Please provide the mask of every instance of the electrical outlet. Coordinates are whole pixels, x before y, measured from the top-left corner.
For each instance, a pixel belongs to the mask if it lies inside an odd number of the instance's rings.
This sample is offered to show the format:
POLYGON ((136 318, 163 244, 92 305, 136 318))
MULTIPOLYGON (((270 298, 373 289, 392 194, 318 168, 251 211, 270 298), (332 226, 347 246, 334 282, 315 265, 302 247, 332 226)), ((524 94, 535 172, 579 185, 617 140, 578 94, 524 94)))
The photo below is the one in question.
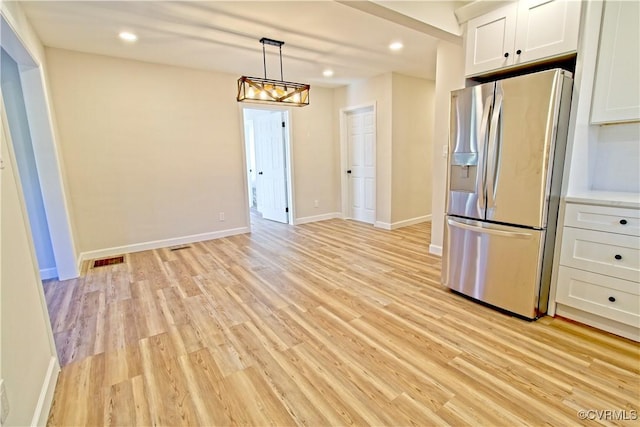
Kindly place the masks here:
POLYGON ((224 212, 220 212, 219 215, 219 221, 225 221, 225 214, 224 212))
POLYGON ((319 207, 319 202, 318 200, 314 200, 314 207, 317 208, 319 207))
POLYGON ((5 387, 4 380, 0 378, 0 425, 4 425, 9 414, 9 403, 5 387))

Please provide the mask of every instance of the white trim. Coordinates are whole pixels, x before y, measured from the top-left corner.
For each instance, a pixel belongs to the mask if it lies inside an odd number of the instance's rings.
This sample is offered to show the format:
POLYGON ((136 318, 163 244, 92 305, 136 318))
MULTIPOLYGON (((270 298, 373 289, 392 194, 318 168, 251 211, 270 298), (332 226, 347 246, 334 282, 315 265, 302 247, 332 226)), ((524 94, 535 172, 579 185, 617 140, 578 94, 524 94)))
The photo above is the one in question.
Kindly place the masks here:
POLYGON ((56 278, 58 277, 57 269, 55 267, 53 268, 40 269, 40 275, 42 280, 46 280, 56 278))
POLYGON ((409 219, 396 222, 392 223, 389 223, 378 221, 375 222, 374 227, 383 229, 388 230, 393 230, 404 227, 424 222, 431 221, 433 215, 429 214, 430 215, 426 215, 409 219))
POLYGON ((210 240, 241 234, 248 233, 251 231, 249 227, 239 227, 239 228, 223 230, 168 239, 145 242, 134 244, 96 250, 81 253, 78 262, 79 266, 87 260, 149 250, 210 240))
POLYGON ((459 24, 462 25, 469 20, 493 11, 511 2, 509 1, 496 0, 492 1, 478 1, 469 2, 453 11, 459 24))
MULTIPOLYGON (((285 153, 288 214, 287 221, 288 224, 294 225, 295 213, 295 201, 294 196, 295 192, 294 183, 294 166, 293 161, 294 157, 293 150, 293 118, 292 107, 272 105, 248 104, 238 103, 243 153, 243 171, 246 167, 248 154, 246 148, 245 122, 244 109, 275 111, 279 111, 284 113, 282 118, 285 122, 286 136, 285 141, 285 153)), ((247 223, 250 231, 251 227, 250 216, 250 202, 245 196, 246 202, 246 213, 247 223)), ((246 171, 244 172, 244 187, 243 192, 247 192, 249 183, 246 171)))
POLYGON ((81 253, 76 260, 77 268, 81 275, 82 271, 83 257, 81 253))
MULTIPOLYGON (((350 193, 348 182, 349 182, 346 171, 348 168, 348 158, 347 123, 346 119, 347 115, 356 111, 361 110, 372 109, 374 115, 375 141, 375 154, 377 157, 377 146, 378 142, 377 133, 377 105, 376 100, 359 105, 346 107, 340 109, 339 121, 340 138, 341 192, 342 214, 343 218, 351 218, 350 193)), ((378 176, 378 160, 376 156, 375 161, 376 174, 375 185, 375 199, 377 204, 378 176)), ((378 222, 374 222, 374 226, 377 227, 378 222)), ((377 205, 375 215, 377 217, 377 205)))
POLYGON ((585 324, 598 329, 627 338, 640 343, 640 330, 638 327, 622 323, 566 305, 559 303, 556 306, 556 317, 558 316, 585 324))
POLYGON ((294 197, 295 191, 294 175, 293 148, 293 127, 292 123, 293 119, 293 113, 291 108, 286 108, 283 117, 286 124, 286 134, 285 147, 287 190, 288 218, 288 223, 292 225, 294 224, 295 214, 295 201, 294 197))
POLYGON ((339 212, 330 213, 306 217, 296 218, 293 225, 299 225, 314 222, 342 218, 342 214, 339 212))
POLYGON ((238 110, 240 117, 239 123, 240 125, 240 133, 242 140, 242 157, 243 163, 242 168, 244 172, 243 175, 243 186, 245 195, 243 198, 245 201, 245 219, 249 232, 251 232, 251 204, 249 199, 246 195, 249 188, 249 180, 247 168, 247 162, 249 154, 247 151, 246 143, 245 126, 244 114, 243 105, 240 103, 238 103, 238 110))
POLYGON ((19 65, 21 82, 27 117, 35 159, 48 227, 58 275, 61 280, 77 277, 79 273, 74 262, 77 253, 75 248, 69 211, 62 178, 57 143, 55 139, 53 123, 51 115, 51 105, 46 88, 44 72, 40 63, 16 30, 13 17, 2 9, 2 46, 19 65))
POLYGON ((404 227, 417 224, 424 222, 431 221, 433 215, 429 214, 428 215, 424 215, 422 216, 409 219, 392 223, 391 225, 391 229, 395 229, 404 227))
POLYGON ((430 244, 429 247, 429 253, 433 255, 440 256, 442 256, 443 249, 442 246, 434 245, 435 244, 430 244))
POLYGON ((378 221, 377 221, 373 224, 375 228, 380 228, 386 230, 392 230, 392 224, 384 222, 378 221))
POLYGON ((42 426, 46 425, 50 410, 52 405, 55 389, 60 368, 58 360, 55 356, 51 356, 50 360, 40 393, 34 412, 31 423, 31 426, 42 426))

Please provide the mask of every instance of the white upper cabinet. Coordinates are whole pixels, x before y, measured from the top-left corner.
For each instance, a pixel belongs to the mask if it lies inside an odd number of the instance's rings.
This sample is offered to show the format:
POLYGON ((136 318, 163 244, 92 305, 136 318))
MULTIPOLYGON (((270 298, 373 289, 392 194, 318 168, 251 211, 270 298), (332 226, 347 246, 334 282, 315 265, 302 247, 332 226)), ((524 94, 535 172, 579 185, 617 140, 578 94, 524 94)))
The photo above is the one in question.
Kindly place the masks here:
POLYGON ((595 124, 634 121, 640 120, 640 29, 638 23, 640 12, 640 2, 634 1, 605 1, 604 8, 592 103, 591 122, 595 124))
POLYGON ((517 8, 517 3, 512 3, 486 14, 470 20, 467 25, 466 42, 465 75, 474 75, 508 66, 513 63, 513 47, 515 43, 517 8))
POLYGON ((563 0, 530 0, 519 2, 516 29, 515 56, 515 63, 522 63, 565 54, 577 51, 580 17, 581 1, 563 0))
POLYGON ((465 75, 470 76, 477 75, 507 67, 515 66, 549 58, 562 56, 577 51, 581 2, 568 0, 520 0, 468 21, 466 37, 465 75))

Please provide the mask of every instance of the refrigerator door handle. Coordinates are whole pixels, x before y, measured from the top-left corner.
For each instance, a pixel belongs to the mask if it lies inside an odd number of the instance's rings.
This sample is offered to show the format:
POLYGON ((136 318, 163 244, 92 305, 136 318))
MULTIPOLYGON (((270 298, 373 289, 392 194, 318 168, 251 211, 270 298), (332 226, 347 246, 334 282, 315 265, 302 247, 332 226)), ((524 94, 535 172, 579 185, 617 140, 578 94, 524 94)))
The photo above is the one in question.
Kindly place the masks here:
POLYGON ((477 201, 479 210, 484 218, 486 206, 485 198, 485 183, 486 175, 485 171, 486 153, 486 149, 481 149, 480 146, 484 147, 487 137, 487 130, 489 121, 489 117, 491 110, 491 106, 493 102, 493 95, 491 95, 486 98, 484 106, 483 115, 480 128, 480 133, 478 136, 478 151, 479 155, 478 166, 478 178, 476 184, 476 192, 478 195, 477 201))
POLYGON ((487 184, 486 188, 487 196, 487 209, 496 208, 495 201, 497 186, 497 181, 500 156, 500 152, 499 145, 500 145, 498 124, 502 111, 503 96, 500 94, 496 94, 495 103, 493 111, 489 133, 490 137, 487 151, 488 151, 487 155, 489 159, 486 176, 487 184))
POLYGON ((450 226, 463 229, 481 233, 513 238, 524 239, 532 239, 532 234, 530 233, 513 232, 501 230, 484 226, 477 226, 469 224, 456 221, 450 218, 446 220, 450 226))

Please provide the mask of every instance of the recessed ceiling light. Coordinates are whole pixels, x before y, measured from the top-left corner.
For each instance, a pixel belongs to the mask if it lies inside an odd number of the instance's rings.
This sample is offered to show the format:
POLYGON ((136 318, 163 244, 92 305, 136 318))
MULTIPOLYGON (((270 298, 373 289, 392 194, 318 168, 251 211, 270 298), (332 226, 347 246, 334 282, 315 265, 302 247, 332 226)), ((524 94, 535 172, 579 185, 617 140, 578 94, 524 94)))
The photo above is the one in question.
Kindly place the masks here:
POLYGON ((135 42, 138 38, 136 34, 130 32, 124 31, 119 33, 119 38, 125 41, 130 42, 135 42))
POLYGON ((326 77, 332 77, 334 75, 334 71, 330 69, 327 69, 323 71, 323 76, 326 77))
POLYGON ((389 49, 394 50, 392 51, 397 51, 403 48, 403 44, 400 42, 394 42, 389 45, 389 49))

